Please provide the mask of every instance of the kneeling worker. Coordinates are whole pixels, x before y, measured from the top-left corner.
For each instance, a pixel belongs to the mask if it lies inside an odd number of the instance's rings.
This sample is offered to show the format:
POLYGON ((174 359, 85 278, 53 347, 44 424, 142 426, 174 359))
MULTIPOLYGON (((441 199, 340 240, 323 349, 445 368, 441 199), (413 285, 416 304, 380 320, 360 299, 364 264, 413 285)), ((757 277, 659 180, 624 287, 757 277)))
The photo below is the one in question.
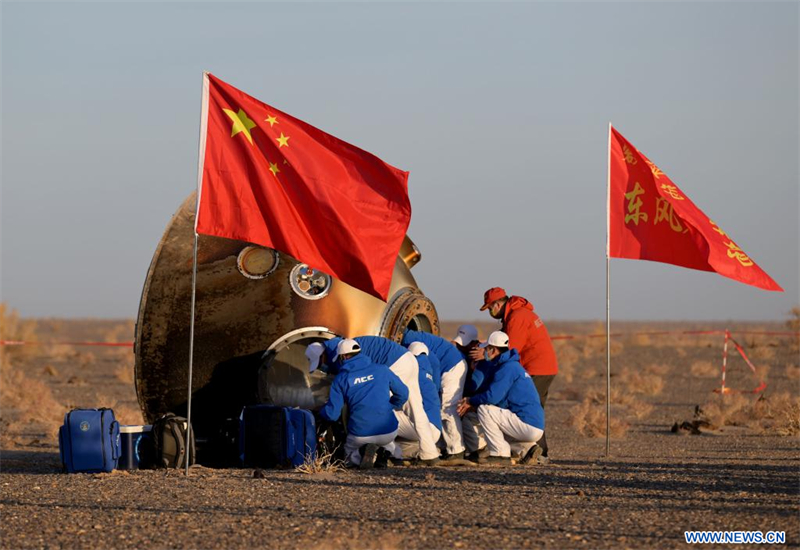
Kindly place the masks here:
MULTIPOLYGON (((439 453, 424 407, 419 385, 419 368, 416 358, 404 347, 386 338, 374 336, 360 336, 353 339, 359 344, 362 354, 366 355, 373 363, 386 366, 401 379, 408 389, 408 400, 403 410, 411 420, 420 442, 419 460, 426 465, 435 465, 439 460, 439 453)), ((343 337, 338 336, 322 343, 313 343, 306 347, 306 355, 309 360, 309 367, 311 371, 319 367, 333 376, 338 373, 337 348, 343 337)))
POLYGON ((504 332, 496 331, 490 335, 486 343, 481 346, 485 348, 485 359, 491 363, 493 372, 484 391, 471 397, 465 398, 459 403, 459 414, 463 415, 472 409, 477 407, 477 415, 484 432, 489 452, 487 463, 510 464, 512 448, 508 441, 513 443, 520 457, 519 463, 524 464, 537 458, 536 454, 541 452, 541 448, 535 444, 544 434, 544 413, 532 380, 519 363, 519 355, 516 349, 509 349, 509 338, 504 332))
MULTIPOLYGON (((416 357, 419 368, 419 385, 425 411, 430 425, 430 429, 434 440, 438 442, 442 430, 441 407, 441 402, 430 359, 428 346, 421 342, 413 342, 407 349, 416 357)), ((397 433, 399 437, 413 441, 417 440, 416 432, 407 415, 403 412, 396 412, 400 426, 397 433)))
POLYGON ((447 460, 464 459, 463 431, 461 419, 457 413, 458 404, 462 397, 467 370, 466 361, 453 343, 443 338, 426 332, 406 330, 401 343, 405 346, 409 346, 414 342, 422 342, 428 347, 430 354, 438 359, 440 371, 441 412, 443 431, 442 435, 447 451, 447 460))
POLYGON ((347 438, 345 444, 345 456, 348 464, 362 468, 385 467, 389 459, 397 454, 394 442, 399 427, 394 411, 402 408, 408 397, 408 389, 391 370, 373 363, 366 355, 362 354, 358 341, 346 339, 339 342, 337 347, 339 368, 331 387, 329 399, 320 411, 320 417, 333 423, 339 419, 344 403, 348 406, 347 438))

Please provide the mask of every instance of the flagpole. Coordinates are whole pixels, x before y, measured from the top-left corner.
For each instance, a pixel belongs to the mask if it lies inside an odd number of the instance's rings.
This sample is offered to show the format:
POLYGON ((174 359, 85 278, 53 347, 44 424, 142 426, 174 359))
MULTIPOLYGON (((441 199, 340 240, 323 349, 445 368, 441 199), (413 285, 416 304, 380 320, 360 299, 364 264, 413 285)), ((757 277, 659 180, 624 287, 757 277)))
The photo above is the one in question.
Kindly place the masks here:
POLYGON ((607 239, 606 262, 606 369, 606 439, 605 456, 610 457, 610 416, 611 412, 610 401, 611 386, 610 347, 610 163, 611 159, 610 155, 611 139, 611 124, 609 121, 608 146, 607 198, 607 239))
POLYGON ((196 200, 194 234, 192 280, 191 299, 190 330, 187 400, 187 437, 185 471, 185 475, 189 476, 189 458, 193 449, 191 444, 192 438, 191 410, 193 387, 193 363, 196 291, 198 242, 197 223, 202 188, 203 166, 205 152, 207 129, 209 87, 208 72, 204 71, 203 76, 201 107, 201 117, 199 133, 198 174, 196 200))
POLYGON ((189 472, 189 459, 191 452, 192 430, 191 415, 193 372, 194 329, 195 325, 196 282, 197 264, 198 234, 195 231, 194 235, 192 280, 191 301, 190 340, 188 375, 187 406, 187 437, 186 452, 185 475, 188 476, 189 472))

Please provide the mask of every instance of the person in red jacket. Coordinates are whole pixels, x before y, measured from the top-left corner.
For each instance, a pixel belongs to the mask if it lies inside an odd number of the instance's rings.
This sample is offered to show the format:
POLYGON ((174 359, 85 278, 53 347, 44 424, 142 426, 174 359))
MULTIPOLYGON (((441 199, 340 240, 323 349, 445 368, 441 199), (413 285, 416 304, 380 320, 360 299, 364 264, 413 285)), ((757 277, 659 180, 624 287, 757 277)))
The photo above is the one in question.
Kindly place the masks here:
MULTIPOLYGON (((509 348, 515 348, 519 352, 521 365, 531 377, 538 392, 543 409, 546 402, 549 388, 558 371, 556 355, 547 330, 542 320, 534 311, 532 304, 524 298, 517 296, 508 297, 504 289, 495 286, 484 293, 484 303, 480 310, 488 310, 492 317, 502 321, 502 330, 509 336, 509 348)), ((548 449, 545 435, 537 442, 542 449, 540 462, 547 463, 548 449)), ((478 350, 471 353, 474 359, 479 360, 478 350)))

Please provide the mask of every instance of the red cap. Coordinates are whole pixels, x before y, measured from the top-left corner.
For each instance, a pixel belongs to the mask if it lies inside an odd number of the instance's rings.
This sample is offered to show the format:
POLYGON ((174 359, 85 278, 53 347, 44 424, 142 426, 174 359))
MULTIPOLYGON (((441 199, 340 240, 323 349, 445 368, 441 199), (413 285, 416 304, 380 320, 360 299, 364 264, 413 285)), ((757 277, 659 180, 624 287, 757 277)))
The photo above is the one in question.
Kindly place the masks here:
POLYGON ((486 291, 484 295, 484 305, 479 309, 482 311, 488 308, 490 304, 497 300, 508 297, 504 289, 498 287, 494 287, 486 291))

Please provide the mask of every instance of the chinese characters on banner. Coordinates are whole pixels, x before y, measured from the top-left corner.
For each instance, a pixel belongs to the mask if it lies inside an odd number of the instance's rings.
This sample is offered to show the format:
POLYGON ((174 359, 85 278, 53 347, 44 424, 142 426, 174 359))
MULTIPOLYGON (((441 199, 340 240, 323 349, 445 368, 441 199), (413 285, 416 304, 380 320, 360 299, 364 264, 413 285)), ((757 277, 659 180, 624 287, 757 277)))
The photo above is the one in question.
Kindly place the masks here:
POLYGON ((781 287, 773 280, 720 228, 703 213, 662 171, 615 130, 611 127, 609 156, 608 257, 656 261, 704 271, 713 271, 735 280, 767 290, 782 291, 781 287))

